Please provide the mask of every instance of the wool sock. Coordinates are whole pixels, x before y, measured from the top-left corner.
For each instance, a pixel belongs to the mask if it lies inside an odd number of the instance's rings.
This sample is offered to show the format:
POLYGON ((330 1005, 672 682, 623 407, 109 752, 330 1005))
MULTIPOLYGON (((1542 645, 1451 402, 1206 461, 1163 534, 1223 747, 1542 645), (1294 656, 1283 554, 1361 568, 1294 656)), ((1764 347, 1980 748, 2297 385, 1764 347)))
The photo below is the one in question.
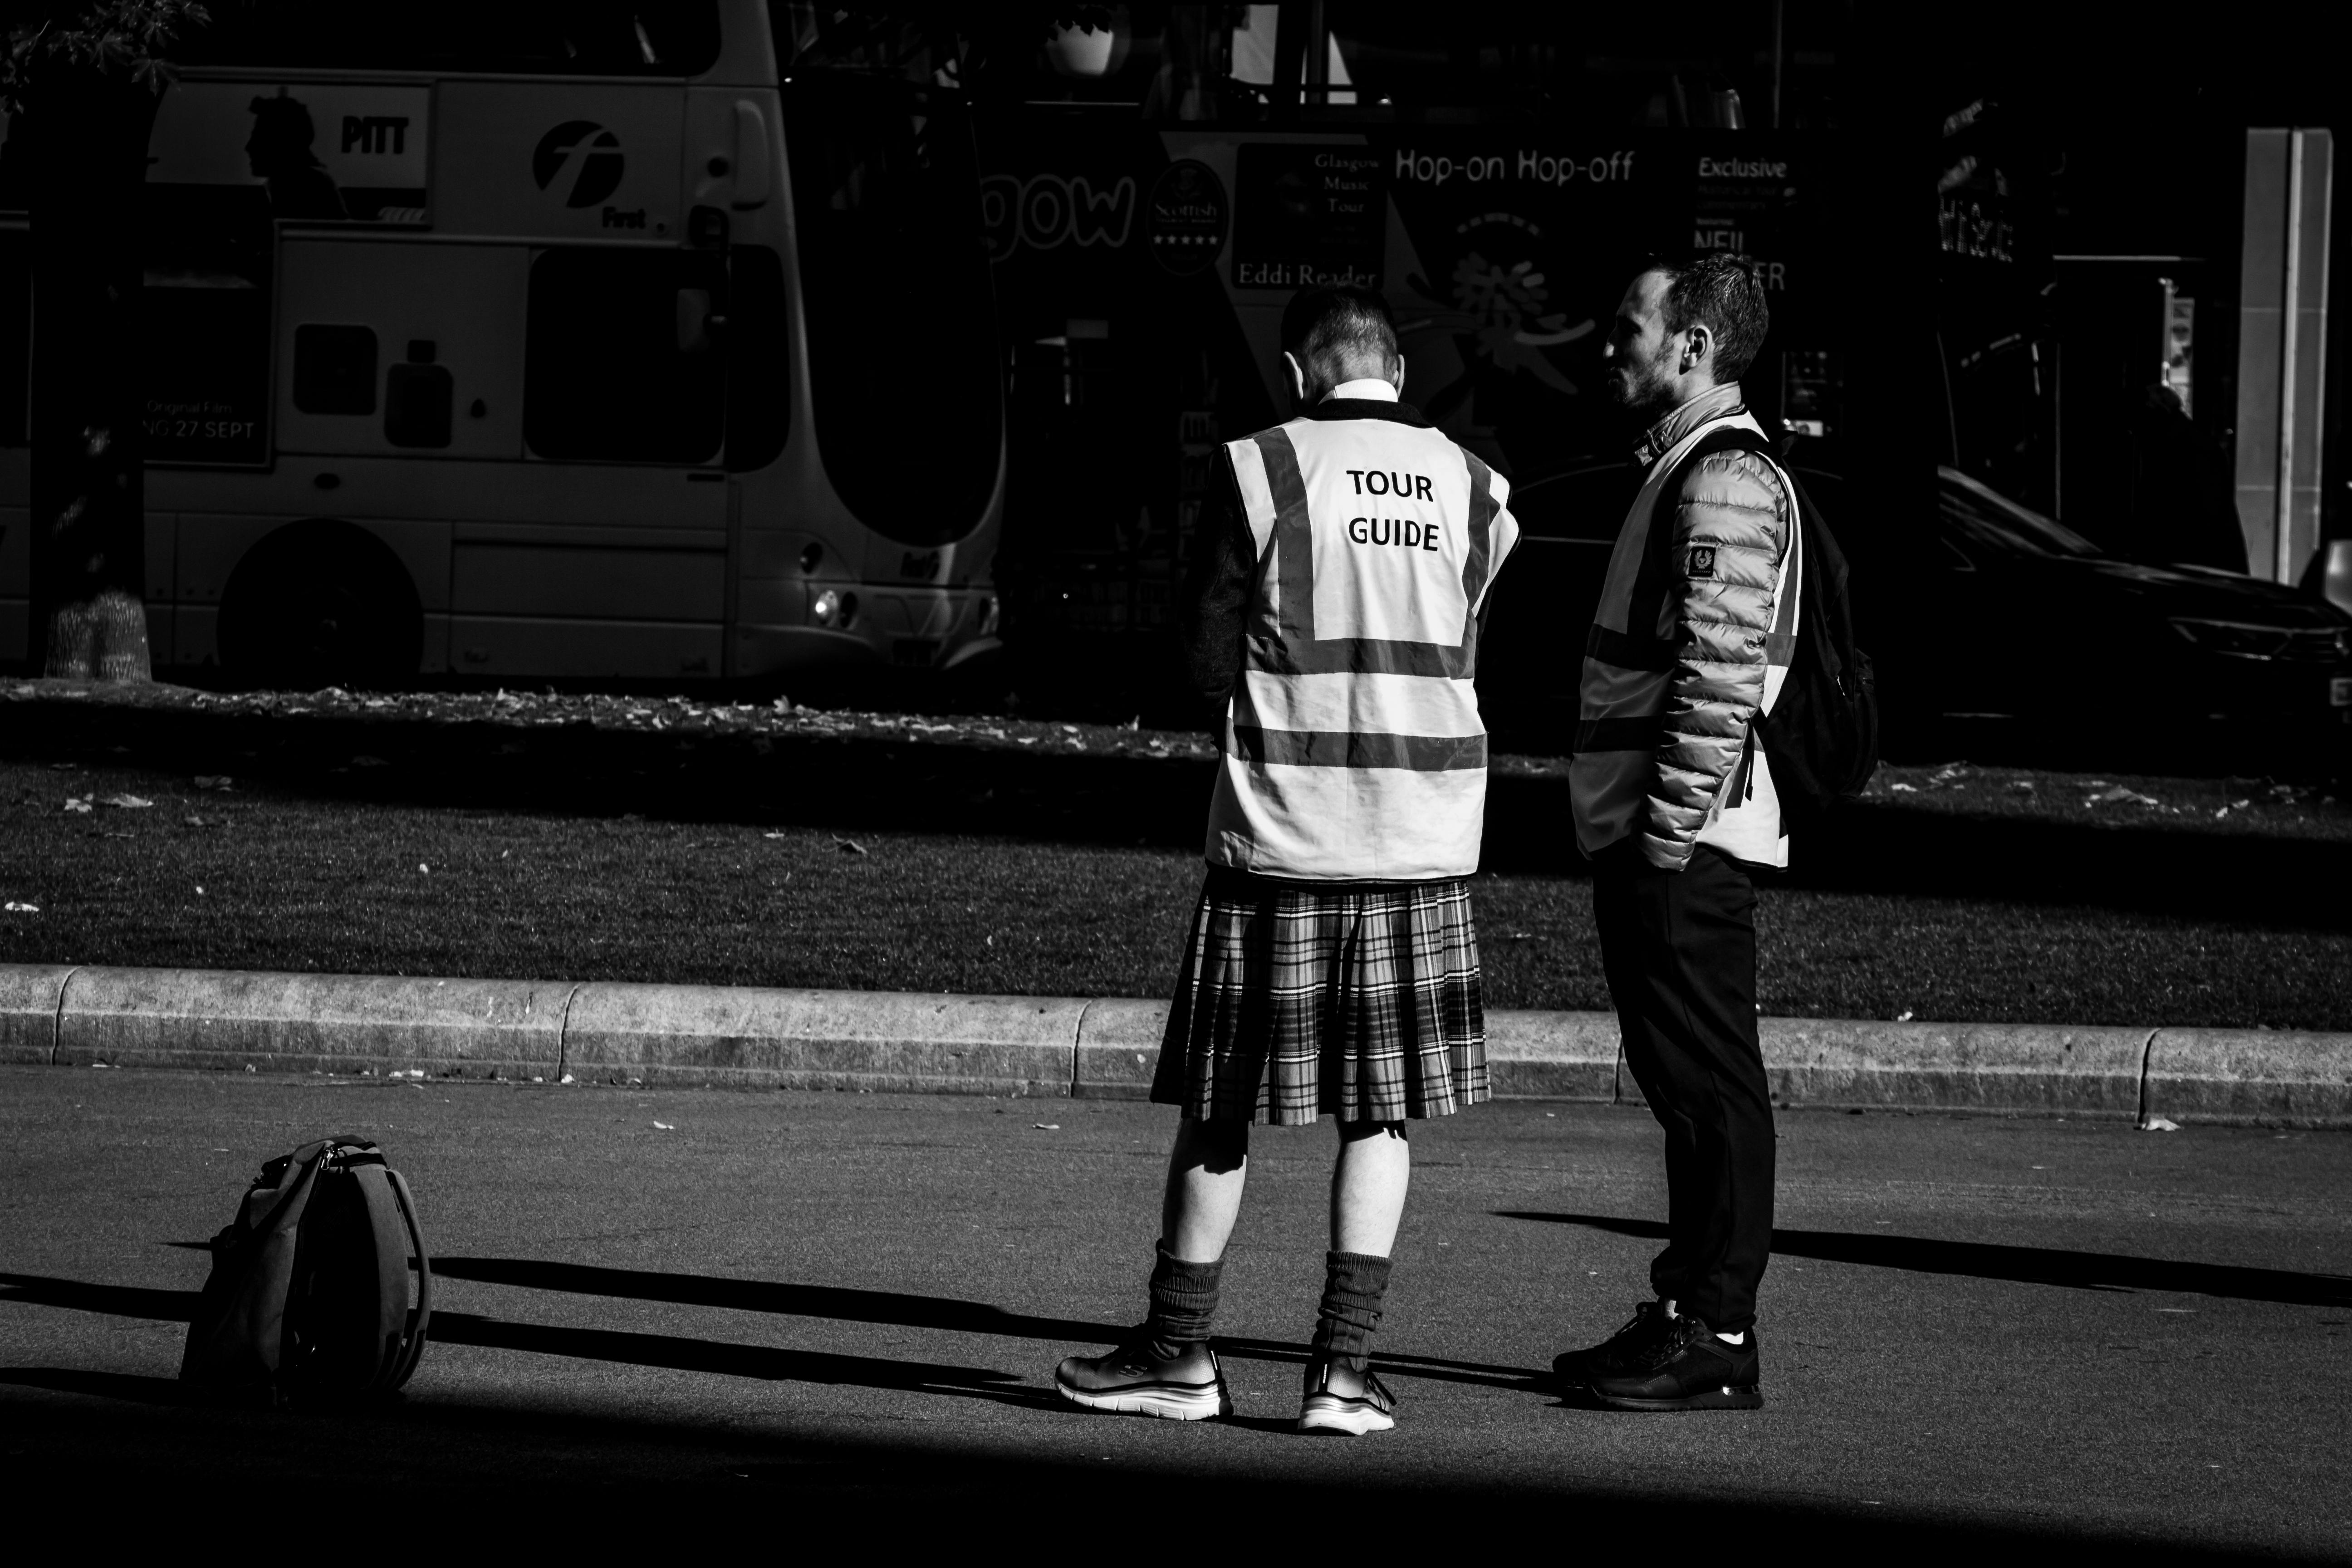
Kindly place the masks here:
POLYGON ((1735 1334, 1717 1331, 1716 1337, 1723 1342, 1736 1347, 1745 1343, 1747 1337, 1746 1330, 1735 1334))
POLYGON ((1174 1258, 1160 1243, 1149 1285, 1150 1310, 1146 1325, 1153 1354, 1162 1360, 1174 1360, 1210 1338, 1210 1329, 1219 1295, 1223 1261, 1195 1262, 1174 1258))
POLYGON ((1313 1343, 1316 1351, 1328 1352, 1331 1360, 1360 1373, 1366 1367, 1371 1338, 1381 1317, 1381 1305, 1391 1266, 1390 1258, 1333 1251, 1327 1253, 1327 1281, 1319 1307, 1313 1343))

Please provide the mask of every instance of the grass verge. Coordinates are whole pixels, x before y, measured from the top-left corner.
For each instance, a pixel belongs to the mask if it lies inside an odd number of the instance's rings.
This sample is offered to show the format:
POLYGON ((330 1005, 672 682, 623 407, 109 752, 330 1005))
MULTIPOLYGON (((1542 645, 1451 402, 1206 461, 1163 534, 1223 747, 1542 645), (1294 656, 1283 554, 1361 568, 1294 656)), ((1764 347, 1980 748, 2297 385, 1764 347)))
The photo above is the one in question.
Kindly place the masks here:
MULTIPOLYGON (((21 687, 0 710, 0 961, 637 980, 855 988, 1155 995, 1166 990, 1199 877, 1198 834, 1212 765, 1196 737, 1050 725, 909 721, 901 716, 684 716, 602 722, 536 711, 296 713, 68 699, 21 687)), ((1956 764, 1885 769, 1870 801, 1761 892, 1761 996, 1767 1012, 1801 1016, 2352 1028, 2352 811, 2309 788, 2259 780, 2095 777, 1956 764)), ((1588 881, 1565 839, 1565 780, 1557 762, 1517 758, 1498 765, 1476 910, 1494 1006, 1606 1007, 1588 881)))

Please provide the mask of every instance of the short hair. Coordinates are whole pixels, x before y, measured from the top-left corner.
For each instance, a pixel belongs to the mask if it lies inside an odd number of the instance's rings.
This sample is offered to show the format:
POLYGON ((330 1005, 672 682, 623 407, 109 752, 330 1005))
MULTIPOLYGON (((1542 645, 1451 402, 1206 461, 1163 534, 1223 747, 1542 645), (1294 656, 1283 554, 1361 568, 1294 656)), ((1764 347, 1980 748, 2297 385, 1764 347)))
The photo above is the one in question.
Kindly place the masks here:
POLYGON ((1361 288, 1317 285, 1299 289, 1283 311, 1281 338, 1283 349, 1296 356, 1310 376, 1330 386, 1348 379, 1341 371, 1372 362, 1382 374, 1393 374, 1400 358, 1394 321, 1387 304, 1378 294, 1361 288))
POLYGON ((1716 340, 1715 375, 1718 382, 1738 381, 1751 366, 1769 328, 1769 314, 1765 292, 1748 258, 1717 252, 1685 264, 1654 259, 1646 269, 1662 274, 1667 281, 1659 303, 1664 327, 1669 335, 1680 334, 1695 325, 1705 325, 1716 340))

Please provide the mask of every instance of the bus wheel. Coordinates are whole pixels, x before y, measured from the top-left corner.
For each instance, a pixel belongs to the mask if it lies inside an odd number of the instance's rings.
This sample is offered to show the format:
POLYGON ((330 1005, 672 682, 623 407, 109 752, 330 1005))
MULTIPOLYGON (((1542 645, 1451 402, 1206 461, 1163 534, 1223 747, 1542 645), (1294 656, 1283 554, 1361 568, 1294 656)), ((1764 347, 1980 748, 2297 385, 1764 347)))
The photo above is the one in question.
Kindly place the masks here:
POLYGON ((397 684, 415 676, 421 660, 423 632, 420 599, 404 565, 383 541, 353 524, 321 521, 293 525, 270 535, 248 552, 234 571, 223 595, 219 635, 221 664, 232 677, 258 685, 294 689, 397 684))

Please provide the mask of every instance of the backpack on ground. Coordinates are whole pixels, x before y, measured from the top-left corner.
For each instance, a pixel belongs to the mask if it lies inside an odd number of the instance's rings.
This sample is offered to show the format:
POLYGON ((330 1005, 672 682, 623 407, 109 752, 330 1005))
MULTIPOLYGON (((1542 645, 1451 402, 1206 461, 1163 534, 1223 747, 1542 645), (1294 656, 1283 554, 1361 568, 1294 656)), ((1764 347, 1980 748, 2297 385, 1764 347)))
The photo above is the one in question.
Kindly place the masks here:
POLYGON ((1834 806, 1860 796, 1878 766, 1879 719, 1874 664, 1854 640, 1848 564, 1820 508, 1793 470, 1781 466, 1798 509, 1801 531, 1799 625, 1787 674, 1769 714, 1756 715, 1756 735, 1768 759, 1786 824, 1800 829, 1811 826, 1834 806))
POLYGON ((194 1384, 267 1394, 273 1402, 386 1394, 406 1383, 424 1349, 431 1306, 431 1271, 412 1194, 373 1142, 341 1134, 311 1142, 268 1163, 244 1198, 237 1217, 211 1241, 214 1265, 192 1321, 180 1376, 194 1384), (415 1256, 415 1305, 410 1302, 411 1250, 415 1256))

